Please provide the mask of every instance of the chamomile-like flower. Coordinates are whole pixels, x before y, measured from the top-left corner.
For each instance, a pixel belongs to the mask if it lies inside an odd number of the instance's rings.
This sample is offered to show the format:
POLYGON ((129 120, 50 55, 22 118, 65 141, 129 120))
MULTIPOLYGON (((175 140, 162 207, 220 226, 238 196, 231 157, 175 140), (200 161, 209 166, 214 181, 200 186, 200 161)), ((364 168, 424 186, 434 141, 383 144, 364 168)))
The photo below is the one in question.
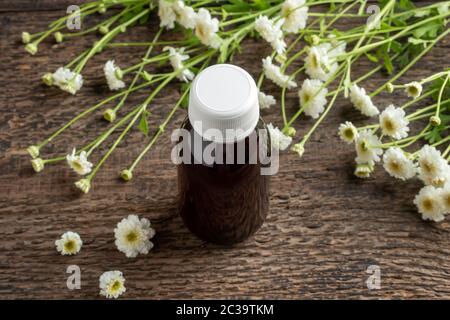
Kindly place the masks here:
POLYGON ((362 164, 357 164, 355 169, 354 174, 355 176, 361 179, 366 179, 370 178, 371 173, 374 171, 374 166, 366 163, 360 163, 362 164))
POLYGON ((276 127, 274 127, 272 123, 271 123, 267 125, 270 135, 272 148, 283 151, 284 150, 288 148, 292 141, 291 137, 284 134, 276 127))
POLYGON ((405 91, 408 97, 415 98, 413 99, 420 97, 421 94, 423 89, 422 85, 418 82, 415 81, 405 85, 405 91))
POLYGON ((382 133, 395 139, 400 139, 408 137, 409 128, 408 126, 409 122, 405 115, 405 111, 401 108, 397 108, 393 105, 390 105, 383 111, 379 117, 380 128, 382 129, 382 133))
POLYGON ((69 68, 59 67, 52 75, 53 80, 53 84, 57 86, 62 90, 70 93, 75 95, 78 90, 80 90, 83 84, 83 79, 81 75, 77 73, 73 72, 69 68))
POLYGON ((283 88, 291 89, 297 87, 297 85, 289 76, 284 74, 281 70, 279 66, 274 65, 272 62, 272 58, 269 56, 262 60, 263 64, 263 68, 265 76, 279 86, 283 88))
POLYGON ((270 107, 271 106, 276 104, 276 100, 275 99, 272 95, 268 95, 261 91, 259 91, 258 94, 258 98, 260 109, 269 109, 270 107))
POLYGON ((377 136, 373 134, 370 130, 364 129, 359 132, 359 135, 355 142, 355 146, 357 154, 355 161, 360 164, 366 163, 370 165, 374 165, 375 163, 380 161, 380 157, 384 151, 380 148, 381 142, 377 136))
POLYGON ((182 26, 187 29, 192 29, 195 27, 196 21, 196 14, 193 8, 188 6, 186 6, 184 2, 179 0, 180 1, 176 1, 173 5, 173 9, 176 14, 176 21, 182 26))
POLYGON ((104 68, 104 72, 106 80, 110 90, 114 91, 117 90, 121 89, 125 87, 125 84, 123 80, 122 82, 122 72, 120 68, 116 65, 115 64, 114 60, 110 60, 105 63, 104 68))
POLYGON ((68 154, 66 157, 67 161, 69 165, 74 171, 80 175, 85 175, 91 172, 92 167, 92 163, 87 160, 87 153, 83 150, 78 156, 76 153, 76 149, 74 148, 72 152, 72 154, 68 154))
POLYGON ((417 173, 417 166, 412 160, 408 158, 402 150, 398 148, 390 148, 383 154, 383 166, 386 171, 390 175, 394 177, 402 180, 406 180, 414 177, 417 173))
POLYGON ((115 238, 115 243, 119 251, 123 252, 128 258, 135 257, 139 254, 146 254, 153 248, 153 244, 150 240, 155 234, 155 232, 151 225, 149 220, 145 218, 139 219, 138 215, 130 215, 126 218, 125 218, 119 222, 114 230, 115 238))
POLYGON ((300 30, 305 28, 307 23, 308 15, 308 7, 305 0, 286 0, 282 5, 281 10, 281 14, 285 19, 283 26, 283 30, 289 33, 296 33, 300 30))
POLYGON ((56 248, 58 252, 59 252, 63 255, 74 255, 78 253, 81 249, 82 245, 82 241, 78 233, 72 232, 73 231, 68 231, 63 234, 60 239, 56 240, 55 243, 56 248))
POLYGON ((116 299, 126 291, 125 285, 125 279, 123 276, 122 272, 118 271, 107 271, 100 276, 99 281, 100 295, 101 295, 107 298, 114 298, 116 299))
POLYGON ((339 135, 341 139, 342 140, 349 144, 353 143, 358 137, 358 132, 356 127, 350 122, 346 121, 345 123, 340 124, 339 129, 339 135))
POLYGON ((334 47, 331 43, 326 42, 312 47, 309 49, 307 57, 305 59, 305 71, 311 78, 316 79, 323 81, 327 81, 330 77, 337 70, 338 66, 336 59, 338 56, 345 52, 346 44, 345 42, 337 42, 334 47))
POLYGON ((162 49, 165 51, 169 51, 169 61, 175 72, 179 72, 177 76, 178 79, 182 81, 187 82, 191 81, 194 77, 194 73, 187 68, 184 67, 183 62, 184 61, 188 59, 189 59, 189 55, 185 54, 184 53, 184 48, 177 49, 169 46, 162 49))
POLYGON ((266 16, 261 16, 256 19, 255 24, 255 30, 260 34, 262 38, 268 42, 277 53, 281 55, 284 53, 286 46, 281 28, 284 22, 284 19, 280 19, 276 22, 271 20, 266 16))
POLYGON ((431 185, 439 187, 445 184, 450 181, 450 167, 445 159, 441 156, 441 152, 432 146, 426 145, 421 148, 418 154, 419 178, 427 185, 431 185))
POLYGON ((413 203, 417 206, 418 210, 422 215, 422 219, 427 220, 431 220, 437 222, 444 220, 444 210, 441 199, 441 194, 440 190, 432 186, 424 186, 416 196, 413 203))
POLYGON ((219 22, 217 18, 212 18, 210 12, 204 8, 200 8, 196 16, 195 33, 198 38, 203 45, 209 46, 216 49, 220 47, 221 41, 220 37, 216 34, 219 29, 219 22))
POLYGON ((304 108, 304 113, 314 119, 318 118, 320 114, 324 111, 324 108, 327 102, 326 96, 328 92, 327 88, 323 88, 323 83, 319 80, 306 79, 298 93, 300 101, 300 105, 304 108))
POLYGON ((176 12, 175 12, 174 8, 173 3, 165 0, 159 0, 158 7, 158 15, 160 19, 160 27, 165 27, 168 29, 173 29, 175 26, 175 22, 177 18, 176 12))
POLYGON ((355 108, 361 112, 364 115, 371 117, 379 114, 379 110, 378 109, 373 103, 370 97, 366 93, 365 89, 359 87, 355 84, 353 84, 350 89, 350 99, 355 108))

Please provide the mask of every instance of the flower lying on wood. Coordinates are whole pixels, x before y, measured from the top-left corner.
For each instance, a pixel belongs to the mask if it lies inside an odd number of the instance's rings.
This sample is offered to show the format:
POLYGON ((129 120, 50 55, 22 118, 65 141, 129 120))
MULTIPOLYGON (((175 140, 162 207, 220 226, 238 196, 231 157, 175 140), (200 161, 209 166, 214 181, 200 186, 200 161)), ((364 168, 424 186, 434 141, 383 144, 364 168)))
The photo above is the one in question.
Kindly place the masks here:
POLYGON ((56 240, 55 243, 57 251, 61 253, 63 255, 74 255, 78 253, 81 249, 83 243, 78 233, 77 233, 69 231, 62 235, 60 239, 56 240))
POLYGON ((117 65, 116 67, 114 60, 110 60, 108 61, 107 61, 104 67, 104 72, 107 82, 109 89, 113 91, 121 89, 125 87, 125 83, 122 81, 123 75, 122 71, 121 70, 117 65))
POLYGON ((108 298, 112 298, 117 299, 121 295, 126 292, 125 279, 121 271, 107 271, 100 276, 99 281, 100 295, 108 298))
POLYGON ((155 234, 155 232, 151 225, 149 220, 145 218, 139 219, 139 217, 135 215, 130 215, 118 223, 116 228, 114 229, 115 241, 118 250, 124 253, 129 258, 135 257, 139 254, 146 254, 153 248, 153 244, 150 240, 155 234))

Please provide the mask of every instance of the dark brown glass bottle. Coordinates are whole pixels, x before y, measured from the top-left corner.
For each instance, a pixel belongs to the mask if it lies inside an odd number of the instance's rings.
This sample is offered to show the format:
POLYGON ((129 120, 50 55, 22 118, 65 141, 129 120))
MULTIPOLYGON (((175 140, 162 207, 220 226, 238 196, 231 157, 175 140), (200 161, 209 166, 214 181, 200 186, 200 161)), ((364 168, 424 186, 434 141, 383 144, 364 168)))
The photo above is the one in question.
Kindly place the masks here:
MULTIPOLYGON (((268 167, 270 163, 261 163, 260 156, 257 156, 257 163, 250 163, 249 142, 252 135, 256 135, 258 140, 258 130, 266 130, 262 119, 250 136, 246 138, 244 143, 246 148, 245 163, 237 164, 237 143, 223 147, 224 155, 222 159, 226 159, 227 148, 234 148, 234 164, 218 163, 212 165, 194 164, 195 158, 191 154, 191 164, 178 164, 179 210, 180 214, 186 226, 198 237, 209 242, 220 244, 233 244, 244 240, 257 231, 264 221, 269 209, 269 175, 261 175, 261 167, 268 167)), ((181 127, 192 132, 192 127, 187 118, 181 127)), ((260 150, 258 146, 258 155, 260 150)))

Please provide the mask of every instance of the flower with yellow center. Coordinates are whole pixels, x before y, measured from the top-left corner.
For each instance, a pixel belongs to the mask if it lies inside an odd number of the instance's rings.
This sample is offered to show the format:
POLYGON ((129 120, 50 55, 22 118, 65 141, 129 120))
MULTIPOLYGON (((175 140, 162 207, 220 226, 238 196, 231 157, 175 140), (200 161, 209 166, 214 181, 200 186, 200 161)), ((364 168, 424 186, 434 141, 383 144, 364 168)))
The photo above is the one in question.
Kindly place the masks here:
POLYGON ((444 208, 441 199, 441 194, 440 190, 432 186, 425 186, 420 190, 419 194, 415 196, 414 203, 418 207, 418 211, 422 214, 422 219, 427 220, 431 220, 437 222, 444 220, 444 208))
POLYGON ((382 112, 379 118, 380 126, 382 130, 383 134, 391 137, 395 139, 400 139, 408 137, 409 127, 409 122, 405 115, 404 110, 400 108, 396 108, 394 105, 390 105, 382 112))
POLYGON ((81 249, 82 245, 82 241, 78 233, 77 233, 69 231, 62 235, 60 239, 56 240, 55 243, 57 251, 61 253, 63 255, 74 255, 78 253, 81 249))
POLYGON ((418 152, 419 178, 427 185, 431 185, 441 187, 445 184, 450 181, 450 167, 445 159, 441 155, 440 151, 432 146, 426 145, 418 152))
POLYGON ((67 155, 66 158, 69 165, 74 171, 80 175, 85 175, 91 172, 92 167, 92 163, 87 160, 87 153, 83 150, 78 156, 76 153, 76 149, 74 148, 72 152, 72 154, 67 155))
POLYGON ((373 134, 370 130, 365 129, 360 132, 358 137, 355 142, 355 147, 357 155, 356 159, 355 159, 358 164, 367 164, 374 165, 374 163, 380 161, 380 156, 383 152, 381 148, 380 149, 381 142, 377 136, 373 134))
POLYGON ((449 214, 450 212, 450 183, 447 183, 441 190, 440 188, 441 202, 442 206, 444 211, 444 213, 449 214))
POLYGON ((102 274, 99 279, 100 295, 104 296, 107 298, 112 298, 116 299, 122 294, 126 291, 125 283, 125 279, 123 276, 122 272, 118 271, 107 271, 102 274))
POLYGON ((358 137, 358 132, 356 128, 351 122, 347 121, 344 123, 339 125, 339 135, 341 139, 349 144, 353 143, 358 137))
POLYGON ((385 153, 383 157, 383 165, 385 169, 390 175, 399 179, 404 180, 409 179, 415 176, 417 172, 417 166, 412 160, 408 158, 402 150, 398 148, 389 148, 385 153))
POLYGON ((150 227, 150 221, 145 218, 139 219, 138 215, 130 215, 126 218, 125 218, 119 222, 114 230, 115 239, 115 243, 119 251, 123 252, 128 258, 135 257, 139 254, 146 254, 153 248, 153 244, 150 240, 155 234, 154 229, 150 227))
POLYGON ((422 85, 418 82, 412 82, 410 83, 405 85, 405 91, 408 97, 415 98, 413 99, 420 97, 421 94, 423 89, 422 85))

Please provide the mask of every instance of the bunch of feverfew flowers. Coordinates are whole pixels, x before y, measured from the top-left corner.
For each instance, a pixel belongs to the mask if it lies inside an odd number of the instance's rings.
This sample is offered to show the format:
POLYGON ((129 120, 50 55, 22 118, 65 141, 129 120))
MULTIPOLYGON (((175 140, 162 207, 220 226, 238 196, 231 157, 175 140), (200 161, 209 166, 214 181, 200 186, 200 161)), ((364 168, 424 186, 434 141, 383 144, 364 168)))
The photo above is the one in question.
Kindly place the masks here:
MULTIPOLYGON (((126 218, 122 219, 114 230, 115 242, 117 249, 125 254, 129 258, 135 258, 139 254, 148 254, 153 247, 153 243, 149 240, 156 234, 151 225, 149 220, 145 218, 140 218, 135 215, 130 215, 126 218)), ((110 298, 117 298, 126 291, 125 283, 125 279, 121 271, 116 270, 104 272, 99 279, 100 295, 110 298)), ((79 234, 75 232, 69 231, 61 235, 61 238, 55 241, 56 250, 63 255, 75 255, 79 253, 82 247, 83 243, 79 234)))
MULTIPOLYGON (((135 128, 145 135, 144 145, 131 163, 117 172, 124 181, 132 180, 138 165, 155 144, 180 109, 186 108, 191 81, 197 73, 212 64, 232 62, 234 56, 240 52, 242 43, 249 38, 256 38, 272 50, 272 54, 261 56, 260 73, 257 80, 260 109, 275 109, 280 115, 279 123, 268 124, 273 148, 288 150, 300 156, 304 154, 308 142, 335 105, 338 98, 348 99, 361 113, 369 117, 380 116, 382 136, 400 140, 408 139, 409 124, 412 120, 401 107, 389 106, 382 112, 372 101, 384 89, 395 90, 400 87, 393 84, 450 32, 447 23, 450 15, 449 0, 417 8, 410 0, 401 1, 387 0, 379 1, 380 10, 369 23, 366 11, 369 1, 335 0, 314 1, 305 0, 237 1, 143 0, 104 0, 82 3, 79 13, 82 19, 99 12, 103 17, 97 24, 79 32, 67 32, 65 26, 72 13, 49 24, 48 30, 32 34, 24 32, 21 37, 29 54, 37 54, 40 43, 52 34, 60 49, 62 43, 90 33, 98 33, 98 40, 71 61, 56 70, 43 76, 44 83, 76 95, 85 81, 81 73, 95 55, 106 55, 104 67, 105 83, 112 92, 109 96, 82 110, 60 128, 44 139, 28 148, 34 170, 39 172, 49 165, 64 162, 81 177, 74 185, 84 193, 91 192, 95 176, 110 156, 135 128), (74 145, 56 157, 44 157, 41 152, 46 145, 56 142, 59 135, 97 112, 101 112, 110 125, 95 138, 83 145, 74 145), (177 101, 171 106, 165 106, 165 119, 154 126, 149 125, 154 99, 172 84, 177 85, 180 93, 177 101), (119 42, 116 38, 127 30, 155 18, 159 20, 159 29, 152 35, 142 33, 143 41, 119 42), (116 47, 144 47, 146 51, 138 62, 126 66, 113 55, 116 47), (389 79, 374 92, 368 93, 360 83, 381 72, 389 74, 389 79), (370 66, 366 74, 357 77, 354 72, 359 61, 364 61, 370 66), (146 97, 137 103, 130 104, 129 97, 138 92, 145 92, 146 97), (340 31, 339 21, 354 19, 353 28, 340 31), (269 81, 275 85, 276 91, 262 90, 269 81), (290 104, 289 91, 295 91, 295 100, 290 104), (119 135, 111 142, 113 134, 119 135)), ((356 129, 349 122, 341 125, 341 133, 348 141, 356 141, 358 152, 358 176, 369 176, 375 163, 382 160, 382 148, 366 148, 382 141, 370 128, 356 129)), ((414 100, 422 97, 422 85, 428 82, 415 82, 402 86, 414 100)), ((442 119, 435 116, 431 124, 439 126, 442 119)))
POLYGON ((420 81, 416 81, 403 85, 395 85, 391 83, 385 87, 390 92, 401 88, 411 100, 401 106, 389 105, 380 113, 364 90, 356 87, 352 90, 351 101, 355 107, 364 114, 370 116, 378 116, 378 123, 357 128, 351 122, 346 122, 340 125, 339 134, 342 140, 350 144, 354 143, 356 152, 356 166, 355 175, 361 178, 368 178, 374 170, 376 163, 381 162, 385 170, 390 176, 402 180, 418 179, 425 185, 413 200, 423 219, 438 222, 443 220, 446 214, 450 213, 450 137, 448 133, 450 121, 450 69, 430 76, 420 81), (413 121, 423 125, 420 132, 414 135, 410 135, 410 126, 413 121), (415 106, 420 106, 413 111, 407 112, 415 106), (425 107, 423 101, 431 101, 425 107), (444 145, 443 151, 438 150, 444 145))

